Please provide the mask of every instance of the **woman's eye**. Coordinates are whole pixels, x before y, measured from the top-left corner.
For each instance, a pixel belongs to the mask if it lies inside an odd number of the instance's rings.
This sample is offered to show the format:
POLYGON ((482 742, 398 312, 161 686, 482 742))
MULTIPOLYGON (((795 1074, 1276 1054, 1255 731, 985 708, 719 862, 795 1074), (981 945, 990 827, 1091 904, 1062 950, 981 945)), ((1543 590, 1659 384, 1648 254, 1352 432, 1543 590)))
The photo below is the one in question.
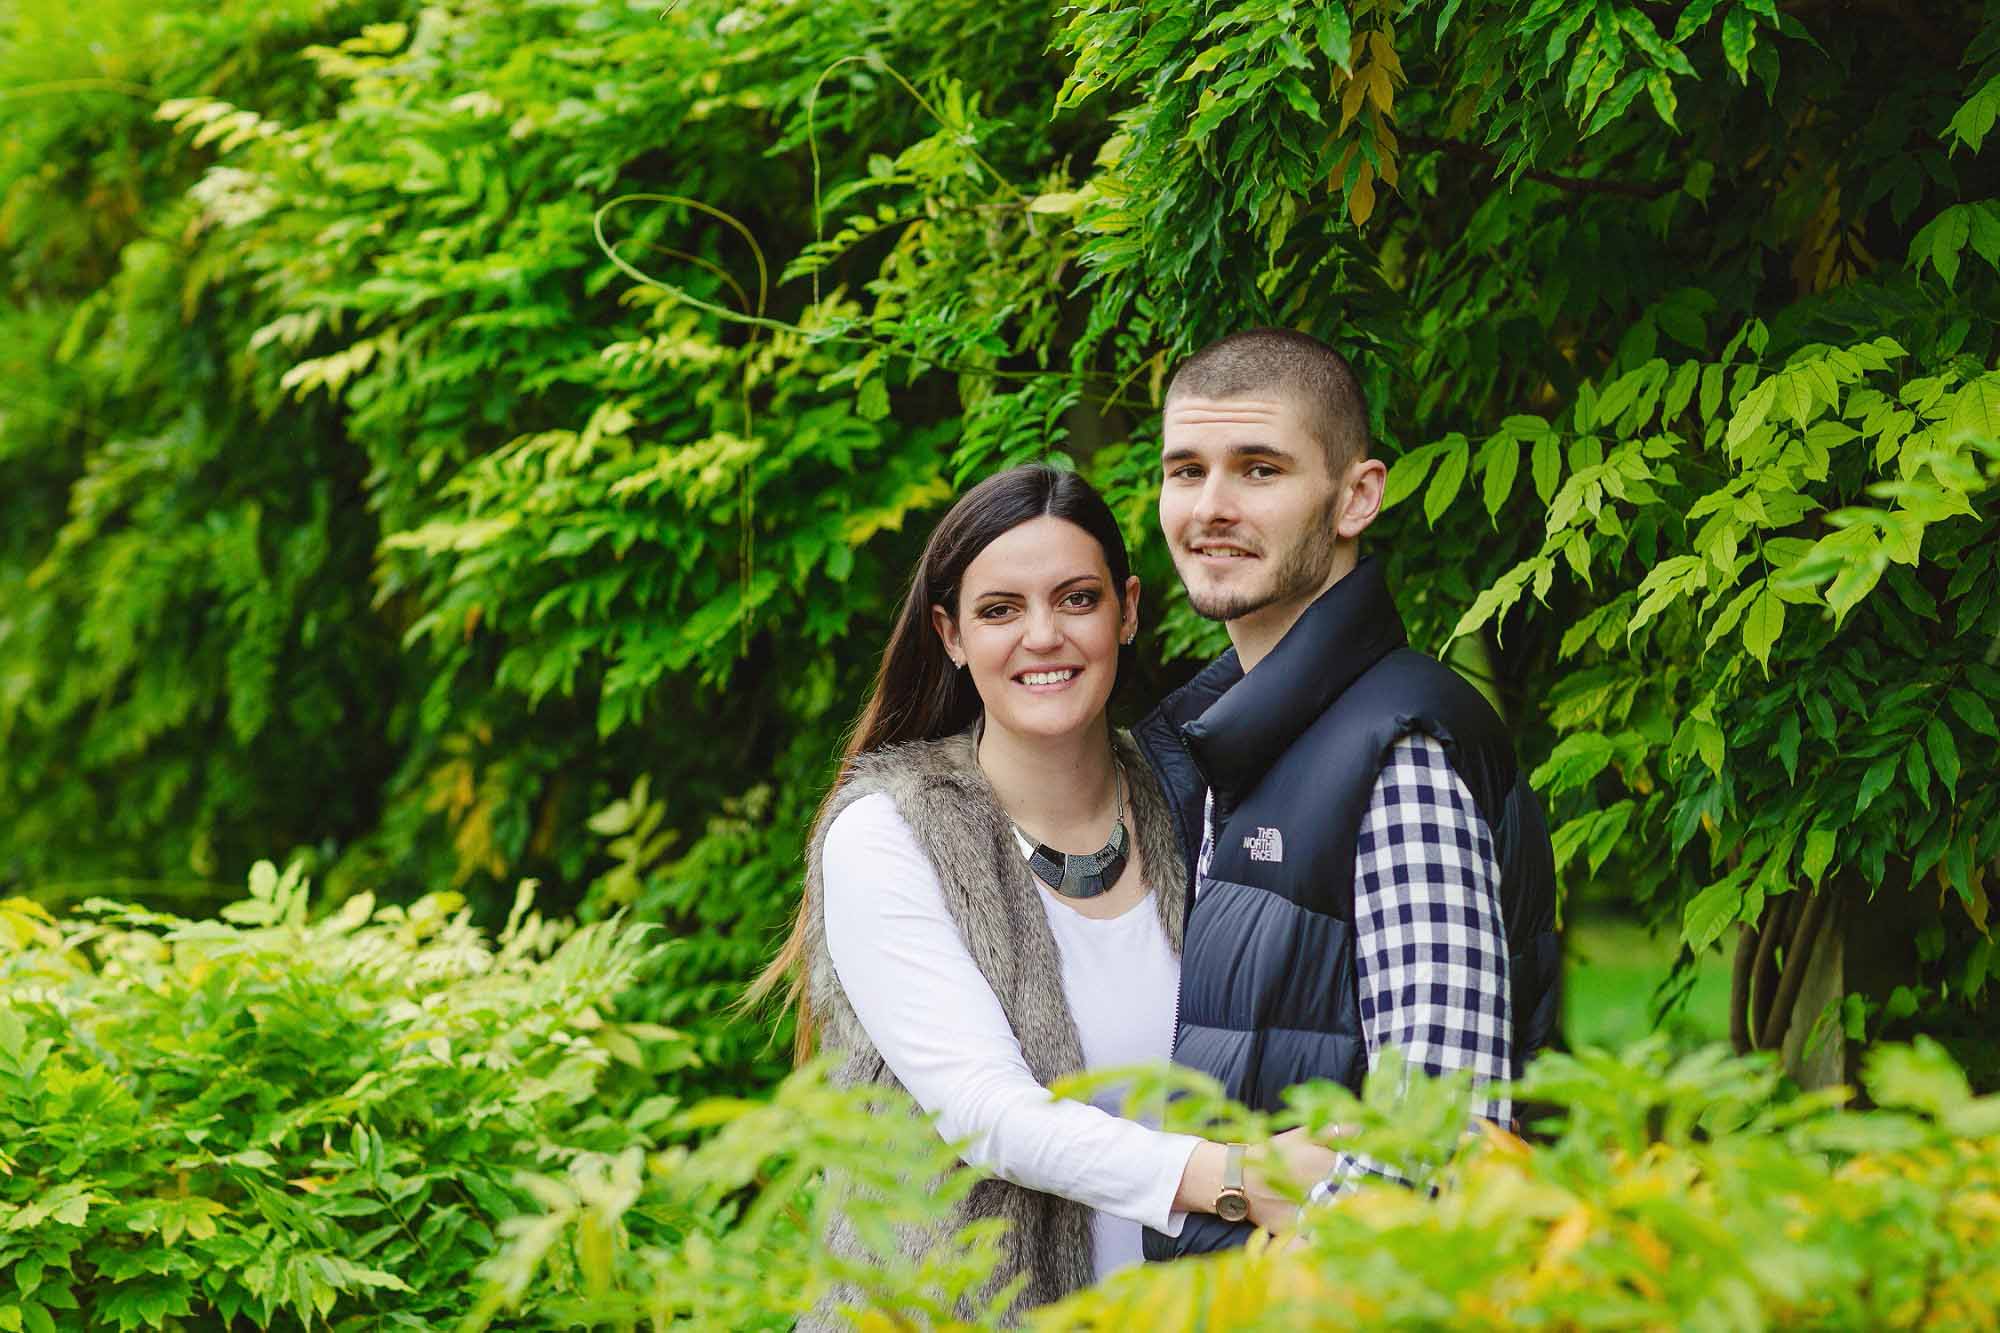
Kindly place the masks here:
POLYGON ((1082 609, 1087 609, 1097 606, 1098 598, 1094 592, 1079 592, 1070 594, 1065 600, 1066 605, 1082 609))
POLYGON ((994 604, 981 609, 978 613, 979 618, 986 620, 997 620, 1011 613, 1013 608, 1006 604, 994 604))

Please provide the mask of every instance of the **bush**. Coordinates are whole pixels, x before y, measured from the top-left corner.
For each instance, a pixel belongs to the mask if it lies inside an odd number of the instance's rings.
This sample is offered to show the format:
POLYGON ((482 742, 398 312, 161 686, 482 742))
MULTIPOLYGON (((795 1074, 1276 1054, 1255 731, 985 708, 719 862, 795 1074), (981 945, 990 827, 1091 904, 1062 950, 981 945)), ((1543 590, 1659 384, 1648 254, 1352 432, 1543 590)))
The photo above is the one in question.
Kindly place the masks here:
POLYGON ((0 906, 0 1329, 131 1328, 243 1319, 251 1326, 431 1327, 464 1314, 476 1295, 475 1268, 493 1252, 498 1225, 528 1204, 516 1173, 628 1147, 671 1103, 655 1099, 616 1119, 619 1064, 669 1072, 689 1055, 677 1034, 602 1018, 649 952, 641 930, 619 920, 578 928, 540 918, 524 889, 497 941, 472 928, 454 894, 378 910, 361 895, 321 922, 307 923, 303 877, 261 863, 250 877, 251 898, 224 910, 225 921, 192 921, 101 901, 63 922, 21 898, 0 906))
MULTIPOLYGON (((541 919, 524 887, 504 929, 489 943, 449 893, 381 909, 362 896, 309 923, 303 875, 263 864, 222 921, 193 921, 99 900, 61 921, 21 898, 0 902, 0 1329, 177 1327, 231 1321, 253 1328, 641 1325, 776 1331, 838 1287, 855 1293, 860 1327, 999 1327, 1009 1292, 986 1290, 1000 1253, 995 1223, 976 1225, 918 1263, 893 1254, 891 1227, 939 1218, 974 1180, 905 1099, 872 1089, 836 1090, 818 1066, 791 1075, 770 1098, 679 1102, 696 1044, 681 1032, 606 1019, 657 960, 644 932, 618 919, 578 927, 541 919), (818 1240, 836 1206, 879 1251, 860 1265, 825 1253, 818 1240), (826 1190, 829 1172, 862 1188, 826 1190)), ((1463 1140, 1464 1081, 1404 1080, 1391 1058, 1357 1097, 1329 1084, 1299 1089, 1283 1117, 1245 1113, 1188 1071, 1158 1070, 1132 1080, 1134 1098, 1168 1105, 1172 1125, 1251 1140, 1293 1123, 1351 1129, 1350 1145, 1427 1189, 1375 1183, 1313 1217, 1305 1245, 1132 1271, 1032 1317, 1042 1329, 1191 1328, 1225 1316, 1233 1326, 1952 1327, 1989 1322, 2000 1307, 2000 1096, 1974 1097, 1957 1065, 1934 1043, 1877 1048, 1866 1070, 1871 1110, 1841 1109, 1842 1092, 1785 1095, 1768 1057, 1732 1058, 1718 1047, 1675 1060, 1660 1037, 1625 1052, 1544 1056, 1516 1093, 1545 1111, 1536 1148, 1499 1131, 1463 1140)))
MULTIPOLYGON (((1358 1098, 1326 1084, 1297 1092, 1291 1121, 1357 1127, 1349 1143, 1436 1192, 1378 1182, 1313 1215, 1306 1242, 1293 1250, 1259 1245, 1218 1258, 1133 1269, 1032 1317, 1045 1330, 1350 1327, 1753 1328, 1947 1328, 1989 1324, 2000 1309, 2000 1097, 1974 1098, 1956 1064, 1934 1043, 1878 1048, 1867 1071, 1874 1110, 1841 1110, 1842 1092, 1777 1098, 1779 1078, 1767 1057, 1737 1058, 1718 1047, 1674 1062, 1658 1038, 1624 1052, 1544 1056, 1518 1091, 1550 1110, 1543 1147, 1495 1130, 1463 1141, 1464 1083, 1416 1080, 1405 1094, 1389 1061, 1358 1098)), ((867 1172, 872 1222, 941 1216, 950 1202, 927 1189, 936 1154, 908 1116, 866 1116, 854 1095, 829 1092, 811 1070, 787 1080, 772 1103, 714 1102, 693 1117, 723 1126, 702 1148, 622 1162, 619 1190, 544 1190, 564 1203, 523 1225, 498 1268, 516 1293, 531 1290, 535 1263, 570 1246, 606 1255, 567 1314, 582 1320, 724 1329, 779 1328, 847 1274, 815 1247, 816 1211, 830 1205, 812 1183, 822 1168, 867 1172), (628 1218, 672 1241, 610 1246, 628 1218)), ((995 1257, 990 1234, 973 1230, 923 1268, 890 1259, 864 1276, 859 1328, 905 1328, 947 1323, 957 1294, 978 1290, 995 1257)), ((1249 1115, 1199 1089, 1173 1104, 1175 1121, 1257 1136, 1283 1121, 1249 1115)), ((1139 1096, 1189 1083, 1189 1075, 1148 1076, 1139 1096)), ((991 1312, 973 1312, 953 1327, 997 1327, 991 1312)))

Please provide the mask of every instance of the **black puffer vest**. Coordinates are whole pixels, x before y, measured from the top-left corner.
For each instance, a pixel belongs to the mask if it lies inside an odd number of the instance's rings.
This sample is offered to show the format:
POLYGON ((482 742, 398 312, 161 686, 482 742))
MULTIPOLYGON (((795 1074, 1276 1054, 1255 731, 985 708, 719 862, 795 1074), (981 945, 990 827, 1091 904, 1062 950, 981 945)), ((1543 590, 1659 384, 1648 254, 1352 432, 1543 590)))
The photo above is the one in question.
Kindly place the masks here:
MULTIPOLYGON (((1311 1079, 1332 1079, 1358 1091, 1367 1068, 1352 935, 1356 847, 1362 818, 1390 749, 1406 735, 1422 731, 1440 742, 1490 829, 1501 873, 1500 893, 1509 947, 1515 1071, 1555 1037, 1559 1017, 1560 951, 1555 929, 1555 876, 1547 825, 1502 721, 1479 693, 1449 668, 1411 648, 1377 562, 1369 558, 1320 597, 1252 673, 1244 675, 1232 650, 1167 699, 1133 733, 1170 797, 1191 876, 1201 839, 1204 793, 1213 788, 1216 844, 1186 925, 1175 1060, 1219 1079, 1230 1096, 1256 1110, 1278 1110, 1284 1088, 1311 1079)), ((1194 1214, 1178 1239, 1147 1232, 1146 1257, 1164 1259, 1241 1244, 1251 1228, 1194 1214)))

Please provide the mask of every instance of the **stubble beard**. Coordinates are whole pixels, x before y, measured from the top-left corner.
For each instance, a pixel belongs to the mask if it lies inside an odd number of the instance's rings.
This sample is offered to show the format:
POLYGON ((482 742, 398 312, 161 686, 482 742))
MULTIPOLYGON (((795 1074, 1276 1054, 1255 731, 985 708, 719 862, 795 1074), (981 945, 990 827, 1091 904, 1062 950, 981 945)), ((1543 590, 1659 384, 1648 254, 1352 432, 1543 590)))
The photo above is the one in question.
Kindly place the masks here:
POLYGON ((1234 621, 1282 603, 1306 600, 1324 586, 1332 570, 1337 551, 1335 518, 1339 496, 1331 496, 1297 541, 1283 554, 1265 588, 1210 593, 1198 592, 1190 581, 1183 579, 1192 609, 1204 618, 1224 622, 1234 621))

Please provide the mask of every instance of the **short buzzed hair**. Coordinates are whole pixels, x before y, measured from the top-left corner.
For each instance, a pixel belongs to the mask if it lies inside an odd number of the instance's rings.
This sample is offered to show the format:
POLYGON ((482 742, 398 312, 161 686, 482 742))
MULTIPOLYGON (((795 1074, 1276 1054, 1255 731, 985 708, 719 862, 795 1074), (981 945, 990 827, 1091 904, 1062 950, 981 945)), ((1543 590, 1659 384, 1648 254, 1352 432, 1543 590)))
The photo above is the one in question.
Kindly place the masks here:
POLYGON ((1312 335, 1289 329, 1262 327, 1234 333, 1198 351, 1177 369, 1166 392, 1168 403, 1181 395, 1221 400, 1273 393, 1297 408, 1309 433, 1323 446, 1331 475, 1337 478, 1348 465, 1368 455, 1369 431, 1367 407, 1357 378, 1347 359, 1312 335))

